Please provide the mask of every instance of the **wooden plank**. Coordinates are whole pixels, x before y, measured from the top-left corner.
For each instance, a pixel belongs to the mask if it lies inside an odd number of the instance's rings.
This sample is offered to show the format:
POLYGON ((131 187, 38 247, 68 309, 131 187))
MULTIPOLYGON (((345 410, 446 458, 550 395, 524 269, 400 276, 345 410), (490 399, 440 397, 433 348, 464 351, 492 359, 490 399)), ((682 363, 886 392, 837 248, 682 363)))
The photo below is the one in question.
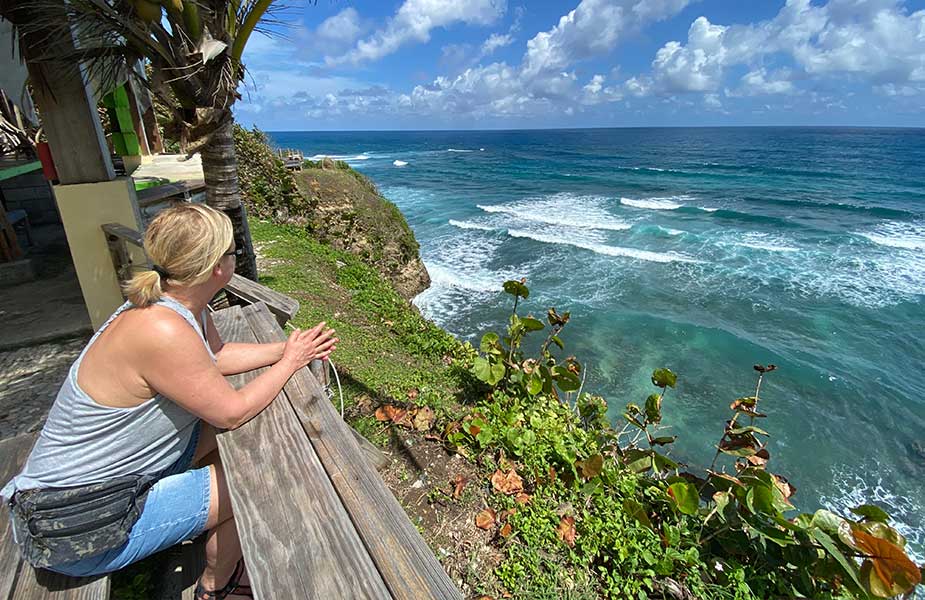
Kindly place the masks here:
MULTIPOLYGON (((262 413, 238 429, 219 434, 218 445, 228 480, 239 535, 253 588, 258 598, 390 598, 389 591, 376 569, 284 394, 280 396, 262 413)), ((255 342, 246 319, 251 307, 243 309, 234 307, 213 314, 222 339, 229 342, 255 342)), ((234 377, 235 384, 242 384, 258 376, 257 371, 234 377)))
MULTIPOLYGON (((43 570, 36 570, 21 560, 21 554, 12 539, 7 506, 3 505, 0 509, 0 569, 0 598, 10 598, 10 600, 109 600, 109 580, 106 575, 93 578, 73 578, 43 570), (15 587, 10 594, 15 579, 15 587)), ((6 459, 0 467, 0 480, 5 482, 18 472, 32 448, 36 434, 26 434, 0 442, 0 456, 6 459)))
POLYGON ((225 289, 235 296, 252 304, 261 302, 265 303, 276 317, 280 325, 293 318, 299 309, 299 302, 288 296, 248 279, 235 274, 225 289))
MULTIPOLYGON (((403 600, 416 600, 422 598, 442 598, 463 599, 462 595, 442 567, 393 495, 361 452, 349 429, 307 369, 303 369, 292 377, 285 387, 286 394, 299 417, 311 442, 369 552, 394 597, 403 600)), ((248 318, 258 341, 264 343, 281 341, 286 337, 264 305, 254 305, 248 318)))
POLYGON ((41 569, 34 569, 30 566, 24 564, 21 570, 16 588, 9 600, 108 600, 110 591, 109 577, 104 575, 91 578, 73 578, 41 569))
MULTIPOLYGON (((16 576, 21 564, 21 553, 13 540, 8 508, 5 502, 0 504, 0 598, 7 599, 14 585, 16 576)), ((0 442, 0 485, 3 485, 19 472, 34 443, 36 434, 25 434, 0 442)))
MULTIPOLYGON (((44 61, 49 56, 63 56, 75 53, 74 37, 69 28, 55 27, 48 30, 29 32, 21 40, 21 48, 28 69, 33 99, 41 113, 43 125, 61 184, 110 181, 116 177, 97 111, 97 103, 85 69, 78 61, 44 61)), ((66 22, 67 16, 62 2, 61 17, 66 22)), ((14 11, 14 19, 25 17, 14 11)))
POLYGON ((106 223, 101 226, 102 230, 108 235, 118 238, 139 247, 143 247, 143 235, 138 231, 118 223, 106 223))
POLYGON ((191 194, 205 190, 205 184, 204 180, 191 180, 185 181, 173 182, 158 186, 143 189, 136 192, 136 196, 139 206, 145 206, 165 199, 174 196, 179 196, 186 197, 191 194))

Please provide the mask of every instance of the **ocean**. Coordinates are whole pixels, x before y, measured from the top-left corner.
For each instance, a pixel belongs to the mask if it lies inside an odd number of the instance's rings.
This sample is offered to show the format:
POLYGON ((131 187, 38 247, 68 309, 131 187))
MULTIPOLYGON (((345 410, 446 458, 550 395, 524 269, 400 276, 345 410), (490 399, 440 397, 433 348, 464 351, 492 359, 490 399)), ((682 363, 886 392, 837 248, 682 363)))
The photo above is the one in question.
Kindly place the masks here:
POLYGON ((505 279, 525 277, 532 293, 522 309, 542 315, 550 305, 573 316, 562 336, 567 350, 588 368, 585 389, 605 396, 615 421, 627 402, 642 403, 652 389, 648 376, 655 367, 669 367, 679 375, 678 386, 666 396, 664 425, 678 437, 674 456, 691 465, 709 465, 733 399, 754 392, 754 363, 779 365, 762 386, 763 427, 771 433, 769 469, 787 476, 798 490, 793 501, 805 512, 824 506, 844 514, 855 504, 874 503, 889 511, 920 563, 925 554, 925 130, 836 128, 656 128, 522 131, 359 132, 271 132, 274 144, 342 159, 365 174, 401 209, 415 233, 433 285, 414 300, 424 315, 461 338, 476 343, 484 331, 503 329, 512 302, 499 290, 505 279))

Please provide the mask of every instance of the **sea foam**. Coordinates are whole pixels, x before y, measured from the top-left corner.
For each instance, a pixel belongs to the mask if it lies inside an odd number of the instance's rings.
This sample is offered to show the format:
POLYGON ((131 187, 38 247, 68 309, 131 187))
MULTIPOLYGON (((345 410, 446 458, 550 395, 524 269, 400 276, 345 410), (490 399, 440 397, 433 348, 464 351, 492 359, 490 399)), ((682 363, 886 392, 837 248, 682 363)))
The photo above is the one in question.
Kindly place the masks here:
POLYGON ((582 196, 566 193, 559 193, 551 196, 503 205, 476 205, 485 212, 505 214, 522 220, 553 225, 582 229, 591 229, 615 231, 629 230, 632 225, 609 213, 604 207, 604 198, 593 196, 582 196))
POLYGON ((857 232, 856 235, 862 236, 878 245, 909 250, 925 250, 925 225, 921 224, 897 221, 884 222, 871 231, 863 232, 857 232))
POLYGON ((567 236, 552 236, 524 230, 507 230, 508 235, 517 238, 525 238, 544 243, 566 245, 591 251, 598 254, 610 256, 630 258, 661 263, 679 262, 696 263, 701 261, 688 256, 672 252, 662 253, 636 249, 619 247, 597 243, 583 242, 567 236))
POLYGON ((445 151, 453 153, 469 153, 473 152, 473 150, 467 149, 461 149, 449 148, 445 151))
POLYGON ((400 160, 396 160, 392 162, 395 167, 403 167, 408 165, 408 162, 400 160))
POLYGON ((634 199, 623 197, 620 198, 620 204, 635 208, 655 210, 674 210, 682 207, 684 204, 674 201, 680 199, 686 199, 686 196, 675 196, 671 197, 655 197, 643 199, 634 199))
POLYGON ((451 219, 447 222, 453 226, 462 229, 476 230, 487 231, 496 231, 493 227, 476 223, 469 221, 460 221, 451 219))

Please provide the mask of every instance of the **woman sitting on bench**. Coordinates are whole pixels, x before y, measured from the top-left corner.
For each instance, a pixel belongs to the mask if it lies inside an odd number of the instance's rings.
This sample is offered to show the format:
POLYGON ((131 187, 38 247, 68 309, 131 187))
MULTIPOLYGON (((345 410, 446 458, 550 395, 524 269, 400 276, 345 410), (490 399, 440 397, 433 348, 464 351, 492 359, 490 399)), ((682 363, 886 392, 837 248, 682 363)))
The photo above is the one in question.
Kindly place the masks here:
POLYGON ((228 490, 216 443, 216 429, 235 429, 268 406, 293 374, 314 359, 326 359, 338 340, 323 322, 308 331, 294 331, 286 342, 271 344, 222 344, 206 305, 231 280, 237 256, 231 222, 224 213, 203 205, 185 204, 160 212, 147 229, 144 246, 155 267, 138 273, 126 286, 128 299, 95 334, 71 368, 24 468, 0 493, 10 503, 14 535, 30 564, 75 577, 105 574, 207 531, 206 566, 195 591, 198 600, 251 596, 243 581, 244 567, 228 490), (231 387, 224 376, 267 366, 271 367, 238 391, 231 387))

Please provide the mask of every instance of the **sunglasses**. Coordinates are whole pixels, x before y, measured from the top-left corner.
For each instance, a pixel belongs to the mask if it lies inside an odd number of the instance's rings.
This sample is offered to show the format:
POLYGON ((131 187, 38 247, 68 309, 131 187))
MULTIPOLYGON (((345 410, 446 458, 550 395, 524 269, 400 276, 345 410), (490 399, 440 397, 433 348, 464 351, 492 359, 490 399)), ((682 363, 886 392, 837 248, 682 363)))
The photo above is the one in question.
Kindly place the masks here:
POLYGON ((233 256, 236 258, 244 255, 244 249, 242 248, 237 248, 235 249, 227 252, 222 255, 225 256, 233 256))

